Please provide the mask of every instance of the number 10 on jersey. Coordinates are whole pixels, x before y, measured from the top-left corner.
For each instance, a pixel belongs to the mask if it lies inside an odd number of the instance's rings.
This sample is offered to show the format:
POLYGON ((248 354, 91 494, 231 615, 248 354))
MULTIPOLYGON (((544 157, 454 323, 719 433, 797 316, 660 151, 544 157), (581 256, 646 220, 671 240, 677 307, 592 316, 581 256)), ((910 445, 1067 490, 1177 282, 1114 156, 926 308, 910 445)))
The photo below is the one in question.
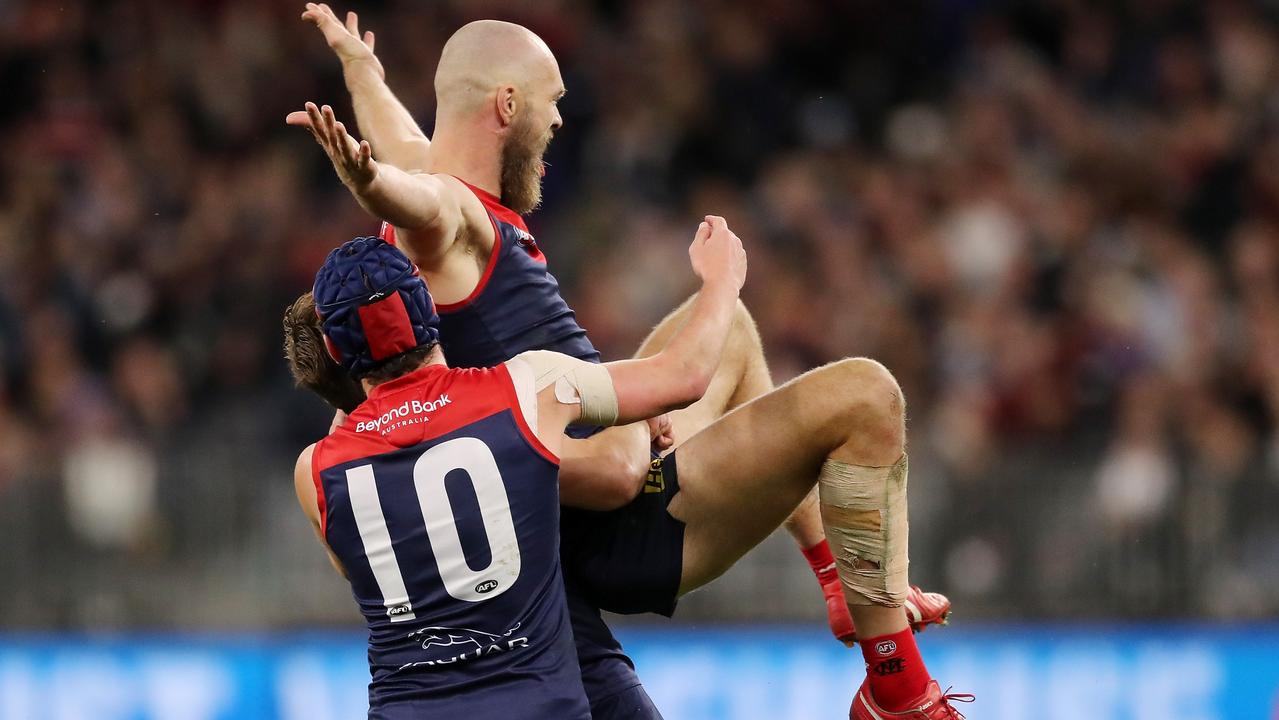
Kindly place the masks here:
MULTIPOLYGON (((450 440, 430 448, 419 457, 413 468, 413 484, 439 574, 449 595, 461 601, 476 602, 497 597, 510 588, 519 576, 521 564, 518 542, 505 486, 492 451, 480 439, 465 437, 450 440), (454 513, 445 486, 445 477, 454 470, 465 470, 473 485, 484 529, 490 545, 490 563, 484 568, 472 569, 466 561, 454 513)), ((377 488, 372 464, 349 468, 346 473, 349 496, 365 552, 392 623, 416 619, 392 544, 377 488)))

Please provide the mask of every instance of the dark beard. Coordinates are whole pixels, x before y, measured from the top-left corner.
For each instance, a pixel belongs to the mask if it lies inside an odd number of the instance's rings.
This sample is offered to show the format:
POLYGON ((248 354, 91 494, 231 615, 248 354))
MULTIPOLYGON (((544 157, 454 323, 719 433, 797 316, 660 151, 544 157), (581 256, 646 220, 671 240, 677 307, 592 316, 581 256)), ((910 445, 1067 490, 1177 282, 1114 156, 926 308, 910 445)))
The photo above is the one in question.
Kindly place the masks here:
POLYGON ((500 184, 501 200, 504 205, 519 214, 527 214, 537 207, 541 200, 541 157, 550 139, 539 141, 531 124, 521 123, 514 128, 502 150, 500 184))

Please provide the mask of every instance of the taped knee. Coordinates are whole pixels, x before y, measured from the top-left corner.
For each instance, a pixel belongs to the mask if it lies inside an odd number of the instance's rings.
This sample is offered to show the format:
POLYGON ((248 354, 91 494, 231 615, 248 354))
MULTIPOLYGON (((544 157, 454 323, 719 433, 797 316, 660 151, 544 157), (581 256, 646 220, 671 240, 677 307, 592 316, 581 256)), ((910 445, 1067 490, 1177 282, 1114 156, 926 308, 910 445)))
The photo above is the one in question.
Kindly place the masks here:
POLYGON ((829 460, 823 465, 819 479, 821 511, 827 535, 849 603, 859 605, 902 606, 909 591, 908 571, 907 458, 904 454, 895 465, 882 467, 860 466, 829 460))

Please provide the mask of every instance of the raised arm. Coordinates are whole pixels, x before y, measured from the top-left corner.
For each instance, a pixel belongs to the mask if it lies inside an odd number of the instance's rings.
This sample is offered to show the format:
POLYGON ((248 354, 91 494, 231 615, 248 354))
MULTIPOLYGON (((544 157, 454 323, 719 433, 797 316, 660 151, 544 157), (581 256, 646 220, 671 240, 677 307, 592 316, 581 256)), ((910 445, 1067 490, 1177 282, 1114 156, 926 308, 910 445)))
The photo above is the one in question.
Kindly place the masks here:
MULTIPOLYGON (((342 64, 345 83, 352 100, 357 125, 364 138, 368 140, 382 161, 405 170, 425 169, 430 141, 412 116, 386 84, 384 68, 374 53, 375 37, 371 30, 360 34, 357 13, 347 12, 345 25, 327 4, 307 3, 302 19, 316 26, 342 64)), ((303 113, 294 113, 289 120, 302 122, 303 113)))
POLYGON ((703 282, 687 321, 660 353, 648 357, 598 365, 550 351, 534 351, 518 355, 512 363, 523 363, 531 369, 533 390, 537 395, 539 410, 539 436, 555 436, 568 424, 618 425, 644 420, 691 404, 704 395, 718 364, 733 321, 738 294, 746 276, 746 256, 739 239, 728 228, 723 218, 711 216, 700 226, 689 251, 694 270, 703 282))
POLYGON ((741 241, 728 227, 724 218, 709 215, 700 227, 689 249, 690 260, 694 271, 703 283, 685 324, 672 338, 663 350, 652 356, 606 364, 618 397, 618 413, 622 423, 649 418, 692 404, 704 395, 720 360, 733 321, 738 295, 746 277, 747 260, 741 241))
POLYGON ((318 107, 309 101, 305 106, 306 123, 294 122, 290 114, 290 123, 306 127, 329 156, 339 178, 366 211, 406 231, 401 238, 411 259, 420 264, 439 257, 452 245, 464 220, 457 189, 441 177, 423 173, 407 173, 394 166, 374 161, 370 144, 366 141, 357 142, 336 119, 330 106, 318 107))

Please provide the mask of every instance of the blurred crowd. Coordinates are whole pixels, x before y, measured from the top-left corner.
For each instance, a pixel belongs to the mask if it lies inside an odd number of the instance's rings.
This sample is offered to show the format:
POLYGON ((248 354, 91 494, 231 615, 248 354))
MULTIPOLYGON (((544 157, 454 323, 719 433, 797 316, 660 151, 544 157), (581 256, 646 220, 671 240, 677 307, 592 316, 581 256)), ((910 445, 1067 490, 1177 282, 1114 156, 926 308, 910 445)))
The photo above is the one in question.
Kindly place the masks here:
MULTIPOLYGON (((684 250, 702 213, 722 213, 747 244, 751 267, 744 298, 758 321, 776 380, 848 354, 879 358, 899 377, 910 407, 914 579, 952 594, 971 616, 1259 616, 1279 612, 1279 33, 1275 8, 1237 0, 963 2, 584 0, 399 2, 352 2, 376 40, 391 85, 430 132, 432 71, 445 38, 465 20, 491 16, 523 23, 544 37, 558 56, 568 89, 540 208, 529 220, 582 323, 608 358, 629 355, 649 328, 694 288, 684 250)), ((328 427, 325 407, 291 388, 281 357, 280 317, 332 245, 377 227, 348 197, 310 137, 282 120, 306 100, 330 103, 353 125, 337 62, 295 3, 212 0, 17 1, 0 4, 0 529, 0 567, 18 586, 0 598, 5 618, 20 625, 275 623, 279 618, 347 619, 346 602, 304 599, 327 569, 292 502, 289 473, 296 451, 328 427), (171 608, 174 585, 194 596, 171 608)), ((794 617, 821 612, 793 554, 764 551, 690 605, 691 617, 794 617), (741 607, 741 590, 784 600, 741 607)))

